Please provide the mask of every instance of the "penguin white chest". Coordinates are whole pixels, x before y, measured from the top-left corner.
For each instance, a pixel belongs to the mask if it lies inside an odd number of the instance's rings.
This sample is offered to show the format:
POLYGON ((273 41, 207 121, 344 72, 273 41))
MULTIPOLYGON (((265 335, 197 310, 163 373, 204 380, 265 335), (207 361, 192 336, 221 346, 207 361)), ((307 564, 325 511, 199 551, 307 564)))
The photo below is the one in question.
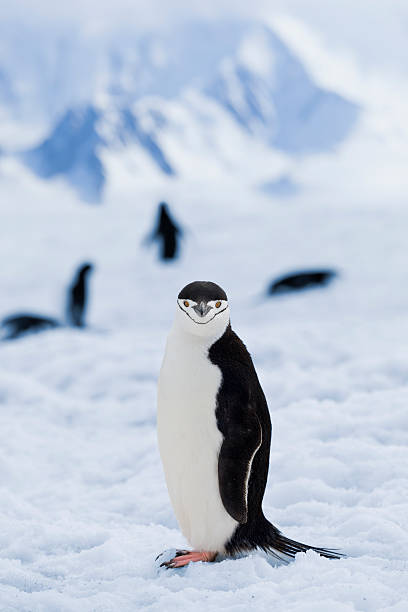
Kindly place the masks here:
POLYGON ((196 550, 222 551, 235 530, 237 523, 225 510, 220 496, 218 480, 218 457, 223 438, 216 421, 216 408, 217 396, 222 380, 221 370, 211 362, 208 356, 208 344, 195 338, 188 342, 184 337, 179 338, 177 334, 171 334, 168 341, 159 379, 158 392, 158 432, 159 446, 170 497, 179 524, 184 536, 196 550))

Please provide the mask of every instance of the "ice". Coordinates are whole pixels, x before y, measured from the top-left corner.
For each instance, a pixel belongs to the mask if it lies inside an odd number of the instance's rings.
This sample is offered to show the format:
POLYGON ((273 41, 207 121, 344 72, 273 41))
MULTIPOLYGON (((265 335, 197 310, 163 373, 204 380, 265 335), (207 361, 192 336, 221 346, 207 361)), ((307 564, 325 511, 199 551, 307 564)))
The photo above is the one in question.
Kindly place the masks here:
MULTIPOLYGON (((53 310, 50 287, 61 290, 72 266, 72 253, 91 255, 97 266, 93 280, 88 330, 58 329, 0 345, 0 470, 2 477, 1 514, 0 599, 3 610, 174 610, 194 606, 202 609, 353 610, 402 612, 407 600, 408 435, 406 346, 407 342, 405 255, 407 213, 404 208, 331 207, 276 204, 250 193, 230 192, 236 204, 235 214, 211 186, 191 201, 187 191, 177 202, 177 217, 193 230, 185 239, 182 259, 172 267, 159 265, 155 253, 140 245, 154 218, 155 189, 139 193, 136 201, 119 198, 98 209, 62 204, 57 214, 51 214, 57 204, 51 194, 34 208, 20 199, 16 204, 26 214, 26 223, 15 224, 15 216, 4 216, 0 251, 3 261, 20 262, 13 292, 2 291, 1 312, 6 315, 18 304, 53 310), (187 545, 179 531, 168 498, 157 448, 155 425, 156 379, 179 288, 194 278, 213 279, 229 292, 233 326, 250 349, 271 408, 273 435, 269 482, 264 501, 265 514, 288 536, 315 545, 342 549, 348 556, 340 561, 325 560, 312 553, 300 555, 289 566, 278 566, 262 552, 213 564, 197 564, 180 572, 156 569, 155 558, 163 551, 187 545), (330 264, 341 271, 338 281, 330 287, 267 301, 263 292, 270 279, 295 264, 330 264), (252 214, 248 216, 245 202, 252 197, 252 214), (33 297, 29 284, 34 277, 37 289, 33 297), (13 230, 13 246, 4 239, 13 230), (378 222, 388 230, 378 233, 378 222)), ((6 265, 1 276, 5 289, 12 281, 6 265)))

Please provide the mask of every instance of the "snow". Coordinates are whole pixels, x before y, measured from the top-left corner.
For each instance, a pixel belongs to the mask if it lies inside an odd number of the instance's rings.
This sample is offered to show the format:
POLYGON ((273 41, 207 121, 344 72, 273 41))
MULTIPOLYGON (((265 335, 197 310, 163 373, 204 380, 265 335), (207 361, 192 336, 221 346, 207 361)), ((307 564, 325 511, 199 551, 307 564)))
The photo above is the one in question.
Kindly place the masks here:
POLYGON ((119 33, 85 35, 82 29, 73 33, 69 26, 27 28, 24 24, 15 28, 0 24, 0 49, 4 51, 0 71, 0 112, 7 127, 1 143, 5 156, 20 153, 19 160, 43 179, 64 178, 85 202, 103 201, 105 180, 113 170, 103 162, 106 156, 117 157, 138 150, 142 165, 153 164, 158 174, 189 176, 179 149, 185 149, 186 134, 208 166, 214 161, 224 165, 223 173, 234 174, 247 159, 248 147, 254 155, 262 147, 264 156, 269 157, 271 148, 278 154, 293 156, 330 151, 344 141, 354 129, 360 113, 356 104, 332 91, 317 86, 304 68, 302 61, 271 29, 261 24, 226 19, 219 22, 194 20, 167 28, 164 32, 136 33, 124 27, 119 33), (234 147, 234 163, 224 163, 225 125, 233 135, 226 139, 228 149, 232 140, 246 140, 246 147, 234 147), (32 124, 40 124, 44 129, 33 143, 35 131, 32 124))
POLYGON ((407 298, 405 262, 407 211, 396 203, 373 207, 361 202, 352 206, 311 202, 297 195, 290 206, 229 185, 182 184, 173 189, 170 205, 187 230, 182 260, 172 266, 160 266, 155 253, 140 245, 151 225, 164 186, 144 187, 112 199, 96 209, 75 205, 69 194, 59 198, 58 184, 46 191, 30 176, 21 175, 21 193, 11 179, 2 186, 19 215, 3 205, 0 251, 2 261, 0 310, 3 315, 23 307, 52 315, 59 314, 58 301, 77 261, 93 258, 97 268, 91 283, 90 328, 82 332, 60 329, 0 345, 0 453, 2 533, 0 551, 0 609, 7 611, 85 611, 178 610, 192 606, 204 609, 319 611, 405 611, 408 604, 407 566, 408 532, 408 475, 407 298), (158 571, 155 557, 164 550, 186 545, 177 526, 167 494, 157 448, 155 420, 156 380, 179 288, 195 278, 215 279, 229 292, 233 326, 249 347, 269 402, 274 427, 269 481, 264 502, 265 514, 290 537, 315 545, 340 548, 348 557, 334 562, 308 552, 286 566, 277 566, 261 552, 213 564, 197 564, 180 571, 158 571), (339 269, 339 278, 328 288, 267 300, 264 291, 272 278, 295 268, 321 264, 339 269), (23 194, 32 193, 36 200, 24 203, 23 194))
MULTIPOLYGON (((88 329, 79 331, 62 328, 0 344, 0 612, 124 612, 138 610, 233 610, 405 612, 408 608, 408 405, 406 227, 408 86, 400 61, 403 42, 399 16, 375 3, 372 37, 383 44, 372 45, 363 33, 367 7, 353 7, 353 29, 338 26, 350 23, 351 2, 335 12, 319 1, 313 9, 294 0, 286 14, 268 15, 272 31, 219 21, 173 24, 179 18, 153 6, 154 20, 169 21, 172 27, 140 37, 131 27, 108 24, 113 8, 104 6, 104 24, 88 2, 62 8, 76 14, 81 27, 53 21, 54 9, 43 0, 35 9, 51 19, 33 18, 1 22, 0 110, 2 126, 0 149, 0 318, 20 310, 63 318, 65 290, 79 262, 94 261, 88 329), (156 440, 156 380, 180 287, 195 279, 215 280, 228 291, 233 326, 252 354, 272 415, 273 435, 269 480, 264 500, 265 515, 287 536, 317 546, 339 548, 348 556, 333 562, 310 552, 283 566, 258 551, 240 558, 164 571, 157 556, 187 545, 178 529, 165 485, 156 440), (55 161, 54 145, 74 175, 98 156, 105 174, 103 198, 99 206, 86 206, 57 172, 47 182, 25 168, 16 152, 39 149, 46 172, 55 161), (180 261, 161 266, 154 248, 145 245, 161 200, 165 200, 185 231, 180 261), (316 266, 335 269, 339 275, 329 287, 271 298, 265 295, 271 281, 285 273, 316 266), (348 123, 347 99, 351 115, 358 109, 359 119, 343 143, 314 155, 293 155, 287 150, 296 141, 327 142, 348 123), (257 114, 259 110, 282 140, 279 151, 257 135, 257 114), (206 94, 205 88, 218 74, 232 109, 206 94), (302 126, 295 111, 311 92, 315 114, 302 126), (103 117, 96 123, 83 121, 88 104, 103 117), (246 129, 237 122, 233 108, 250 113, 246 129), (76 136, 82 128, 91 132, 90 142, 76 136), (159 170, 168 163, 173 177, 159 170), (285 80, 288 65, 294 78, 285 80)), ((128 7, 122 11, 130 23, 134 18, 128 7)))

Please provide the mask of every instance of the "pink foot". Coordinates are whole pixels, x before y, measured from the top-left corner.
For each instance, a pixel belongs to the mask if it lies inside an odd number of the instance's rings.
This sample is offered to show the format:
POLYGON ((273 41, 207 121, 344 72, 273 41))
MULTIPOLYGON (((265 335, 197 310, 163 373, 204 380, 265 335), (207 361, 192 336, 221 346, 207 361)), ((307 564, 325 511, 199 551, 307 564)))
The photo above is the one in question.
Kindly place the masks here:
POLYGON ((168 568, 175 568, 182 567, 192 562, 211 562, 215 560, 217 553, 212 552, 208 551, 189 551, 183 550, 177 552, 175 557, 169 561, 161 564, 161 567, 164 566, 168 568))

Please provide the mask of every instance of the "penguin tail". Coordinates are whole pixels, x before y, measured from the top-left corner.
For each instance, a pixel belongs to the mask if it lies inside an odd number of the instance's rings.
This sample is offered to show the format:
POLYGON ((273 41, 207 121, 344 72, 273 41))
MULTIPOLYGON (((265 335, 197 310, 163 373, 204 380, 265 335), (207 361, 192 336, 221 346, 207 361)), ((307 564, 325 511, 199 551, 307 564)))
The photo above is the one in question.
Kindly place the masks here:
POLYGON ((280 559, 282 559, 282 554, 293 559, 298 552, 307 552, 308 550, 312 550, 322 557, 326 557, 326 559, 340 559, 345 556, 345 555, 337 550, 332 550, 328 548, 322 548, 315 546, 310 546, 301 542, 296 542, 296 540, 291 540, 280 533, 271 546, 268 546, 265 550, 280 559))
POLYGON ((292 540, 286 537, 272 525, 274 532, 272 540, 266 547, 261 546, 267 552, 277 557, 281 560, 288 561, 281 556, 289 557, 289 559, 293 559, 297 553, 312 550, 321 556, 330 559, 339 559, 345 556, 345 555, 337 550, 333 550, 326 548, 310 546, 294 540, 292 540))
POLYGON ((243 524, 238 527, 233 537, 227 545, 227 552, 234 554, 258 548, 271 555, 280 561, 287 563, 298 553, 312 550, 323 557, 331 559, 339 559, 346 556, 337 550, 333 550, 326 548, 312 546, 287 538, 271 523, 263 516, 250 526, 243 524))

